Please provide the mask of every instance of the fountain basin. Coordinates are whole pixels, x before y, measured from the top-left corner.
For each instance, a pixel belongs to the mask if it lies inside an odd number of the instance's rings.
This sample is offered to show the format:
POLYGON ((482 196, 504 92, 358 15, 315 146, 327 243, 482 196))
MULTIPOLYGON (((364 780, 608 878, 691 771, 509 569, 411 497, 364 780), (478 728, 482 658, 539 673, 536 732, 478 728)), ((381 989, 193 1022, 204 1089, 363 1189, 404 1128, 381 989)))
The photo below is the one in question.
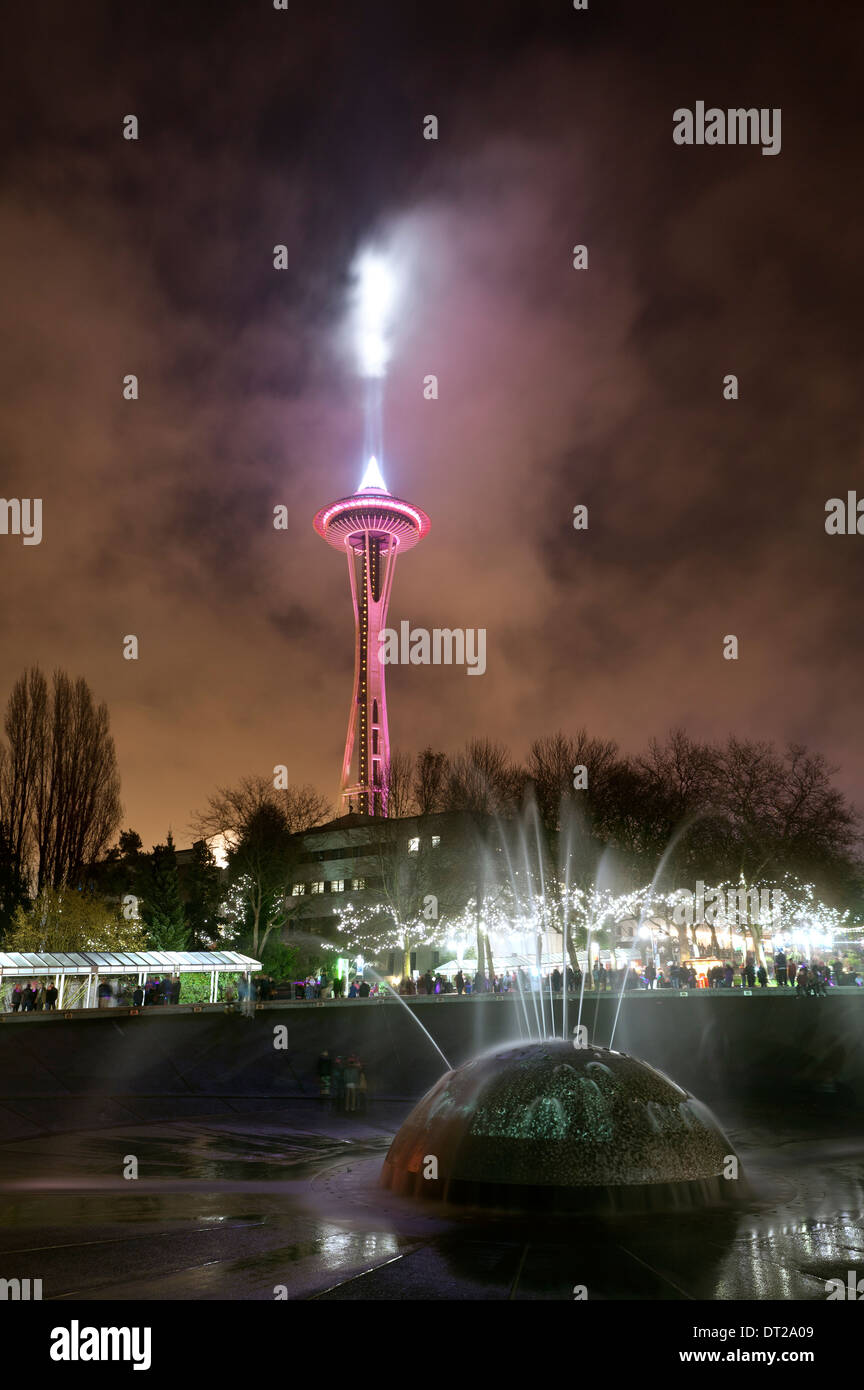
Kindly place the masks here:
POLYGON ((410 1113, 394 1139, 382 1169, 381 1185, 401 1195, 488 1207, 564 1210, 653 1210, 724 1204, 740 1199, 745 1186, 736 1154, 706 1106, 654 1068, 623 1053, 597 1047, 575 1048, 568 1042, 550 1040, 494 1049, 445 1074, 410 1113))

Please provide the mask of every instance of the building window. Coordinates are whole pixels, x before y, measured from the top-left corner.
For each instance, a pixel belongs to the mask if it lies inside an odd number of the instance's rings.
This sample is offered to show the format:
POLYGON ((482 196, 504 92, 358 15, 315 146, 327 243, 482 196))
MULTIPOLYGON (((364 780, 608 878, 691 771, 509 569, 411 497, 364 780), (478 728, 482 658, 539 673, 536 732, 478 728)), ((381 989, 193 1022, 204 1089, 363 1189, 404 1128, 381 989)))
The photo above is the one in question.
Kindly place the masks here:
POLYGON ((331 881, 330 887, 332 892, 343 892, 345 887, 345 881, 341 879, 331 881))
POLYGON ((408 839, 408 853, 415 853, 419 852, 420 845, 420 841, 419 837, 413 837, 408 839))
POLYGON ((295 883, 292 888, 292 896, 300 896, 305 894, 306 890, 306 883, 295 883))
POLYGON ((364 878, 354 878, 352 881, 352 891, 361 891, 365 890, 366 882, 364 878))
POLYGON ((312 882, 310 885, 310 892, 313 894, 319 894, 324 892, 325 886, 323 880, 318 882, 312 882))
POLYGON ((440 835, 433 835, 431 838, 431 844, 433 849, 438 847, 440 844, 440 835))

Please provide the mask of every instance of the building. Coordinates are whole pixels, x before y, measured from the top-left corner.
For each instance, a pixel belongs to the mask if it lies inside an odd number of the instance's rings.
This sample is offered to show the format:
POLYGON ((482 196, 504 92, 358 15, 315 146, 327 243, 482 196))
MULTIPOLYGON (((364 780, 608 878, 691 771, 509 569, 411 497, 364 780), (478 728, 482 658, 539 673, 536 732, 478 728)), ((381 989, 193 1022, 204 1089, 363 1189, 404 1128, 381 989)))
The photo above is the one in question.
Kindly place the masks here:
MULTIPOLYGON (((458 812, 399 818, 364 815, 352 812, 297 836, 299 843, 293 880, 287 902, 288 922, 283 935, 287 944, 298 935, 316 938, 328 947, 340 944, 339 909, 347 905, 381 922, 380 929, 371 924, 371 935, 397 935, 392 911, 403 920, 417 920, 424 940, 411 941, 405 953, 395 942, 364 959, 381 976, 400 978, 406 968, 422 973, 436 968, 466 946, 464 925, 456 936, 456 924, 473 891, 469 868, 474 861, 470 827, 458 812)), ((346 974, 358 954, 345 950, 339 971, 346 974)))

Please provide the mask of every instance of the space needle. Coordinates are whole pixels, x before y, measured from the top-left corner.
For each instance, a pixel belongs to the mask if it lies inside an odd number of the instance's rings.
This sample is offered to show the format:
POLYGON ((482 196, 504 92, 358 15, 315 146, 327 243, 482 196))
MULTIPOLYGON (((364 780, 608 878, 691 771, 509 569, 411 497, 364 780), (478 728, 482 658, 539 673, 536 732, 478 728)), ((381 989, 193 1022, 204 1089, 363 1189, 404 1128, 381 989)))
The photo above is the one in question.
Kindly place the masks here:
POLYGON ((341 778, 341 795, 346 811, 370 815, 387 815, 387 770, 390 754, 384 666, 380 659, 379 634, 385 626, 397 555, 412 548, 429 532, 430 520, 421 509, 389 494, 376 458, 372 456, 357 492, 321 509, 314 518, 315 531, 335 549, 343 551, 347 558, 355 623, 355 655, 354 678, 341 778))

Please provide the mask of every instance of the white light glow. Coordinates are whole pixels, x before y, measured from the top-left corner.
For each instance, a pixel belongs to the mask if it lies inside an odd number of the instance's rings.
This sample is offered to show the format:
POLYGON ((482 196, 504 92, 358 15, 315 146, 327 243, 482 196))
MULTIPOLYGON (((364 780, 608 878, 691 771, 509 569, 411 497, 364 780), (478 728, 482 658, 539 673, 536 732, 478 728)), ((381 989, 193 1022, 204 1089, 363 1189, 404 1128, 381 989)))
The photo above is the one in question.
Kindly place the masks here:
POLYGON ((358 490, 363 491, 371 490, 387 492, 386 484, 374 454, 369 460, 364 476, 358 490))
POLYGON ((379 254, 368 251, 362 254, 356 263, 355 322, 355 341, 361 377, 378 378, 385 376, 390 354, 389 334, 395 300, 395 280, 385 258, 379 254))
POLYGON ((218 867, 223 868, 227 867, 228 863, 228 852, 231 846, 225 836, 220 834, 214 837, 210 844, 210 848, 218 867))

